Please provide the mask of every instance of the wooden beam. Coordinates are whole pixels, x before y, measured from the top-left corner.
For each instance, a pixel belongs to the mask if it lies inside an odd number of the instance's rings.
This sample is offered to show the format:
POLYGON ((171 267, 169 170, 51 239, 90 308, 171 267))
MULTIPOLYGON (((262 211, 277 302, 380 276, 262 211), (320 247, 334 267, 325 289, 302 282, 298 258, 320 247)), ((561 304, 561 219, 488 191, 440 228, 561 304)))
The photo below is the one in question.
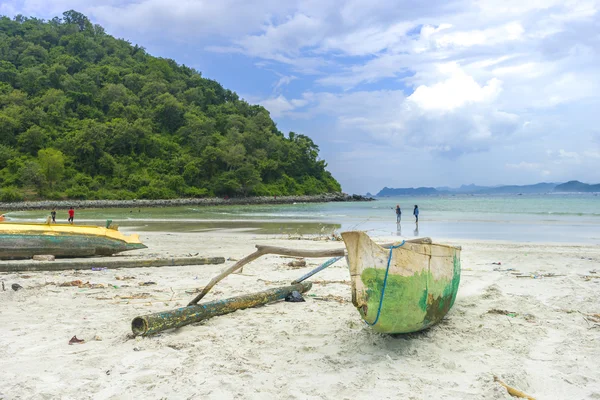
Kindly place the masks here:
POLYGON ((95 268, 105 268, 109 269, 122 268, 156 267, 171 266, 199 265, 216 264, 223 264, 225 261, 224 257, 184 257, 132 259, 122 259, 126 257, 107 257, 99 259, 98 258, 92 259, 73 261, 57 261, 15 262, 0 262, 0 272, 44 271, 79 270, 95 268))
POLYGON ((256 293, 231 298, 223 300, 218 300, 201 304, 184 307, 178 309, 141 316, 134 318, 132 322, 132 331, 135 336, 139 335, 148 336, 169 329, 176 328, 211 318, 217 316, 227 314, 239 310, 264 305, 271 302, 283 299, 294 291, 304 293, 311 289, 312 284, 308 282, 295 285, 271 289, 256 293))

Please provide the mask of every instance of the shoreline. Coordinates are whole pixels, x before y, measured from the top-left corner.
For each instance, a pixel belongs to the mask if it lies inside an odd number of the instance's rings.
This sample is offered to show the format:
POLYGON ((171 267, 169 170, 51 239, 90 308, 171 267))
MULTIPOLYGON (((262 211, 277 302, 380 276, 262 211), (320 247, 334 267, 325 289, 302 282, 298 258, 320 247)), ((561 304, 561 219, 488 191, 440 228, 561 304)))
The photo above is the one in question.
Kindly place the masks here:
POLYGON ((165 207, 193 205, 198 206, 247 205, 282 204, 305 203, 338 202, 371 201, 375 201, 375 199, 356 194, 350 195, 343 193, 331 193, 333 194, 289 196, 273 197, 269 196, 238 198, 189 198, 152 200, 148 199, 120 200, 51 200, 29 201, 9 203, 4 203, 0 202, 0 211, 16 211, 44 209, 73 207, 81 209, 108 208, 151 207, 165 207))

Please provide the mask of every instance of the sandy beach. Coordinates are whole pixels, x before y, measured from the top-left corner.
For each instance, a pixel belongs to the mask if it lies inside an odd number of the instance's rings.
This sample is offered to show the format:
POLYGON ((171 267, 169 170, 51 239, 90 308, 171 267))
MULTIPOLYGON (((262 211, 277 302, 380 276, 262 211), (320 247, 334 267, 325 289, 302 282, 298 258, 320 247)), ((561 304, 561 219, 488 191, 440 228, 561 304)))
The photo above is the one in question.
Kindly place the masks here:
MULTIPOLYGON (((441 324, 420 333, 392 336, 375 333, 362 321, 352 305, 347 267, 344 259, 314 277, 312 290, 305 295, 306 303, 281 302, 237 312, 146 338, 131 336, 130 321, 136 316, 183 306, 218 272, 253 251, 256 244, 313 249, 343 247, 342 241, 297 240, 239 230, 196 233, 143 232, 141 238, 150 248, 118 257, 201 254, 229 258, 223 265, 50 272, 0 273, 7 291, 0 291, 0 399, 226 399, 512 399, 505 389, 493 380, 494 376, 537 399, 600 399, 600 345, 600 247, 591 245, 539 244, 462 240, 443 241, 462 246, 462 276, 456 304, 441 324), (73 280, 105 285, 97 288, 58 286, 73 280), (68 345, 74 335, 85 343, 68 345), (15 282, 24 288, 15 292, 10 287, 15 282), (144 282, 156 282, 149 286, 139 286, 144 282)), ((243 273, 229 276, 206 296, 207 301, 284 285, 317 266, 326 259, 308 259, 306 268, 288 267, 289 258, 268 255, 244 267, 243 273)), ((377 237, 382 242, 398 239, 393 237, 377 237)))

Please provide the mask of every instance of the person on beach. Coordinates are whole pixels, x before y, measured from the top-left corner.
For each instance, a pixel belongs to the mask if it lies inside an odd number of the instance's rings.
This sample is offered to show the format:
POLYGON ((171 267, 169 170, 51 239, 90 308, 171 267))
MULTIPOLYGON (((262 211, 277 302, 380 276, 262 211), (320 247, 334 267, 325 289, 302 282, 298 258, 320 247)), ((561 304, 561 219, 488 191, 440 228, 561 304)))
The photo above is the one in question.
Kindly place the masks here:
POLYGON ((56 223, 56 212, 55 208, 53 208, 50 214, 51 214, 51 221, 52 223, 56 223))
POLYGON ((395 211, 396 213, 397 219, 397 223, 400 223, 401 221, 401 209, 399 205, 399 203, 396 207, 395 211))
POLYGON ((69 223, 72 224, 74 223, 74 210, 71 206, 68 212, 69 217, 68 220, 69 223))
POLYGON ((419 213, 418 205, 416 205, 414 206, 413 215, 415 216, 416 220, 415 222, 418 223, 418 219, 419 213))

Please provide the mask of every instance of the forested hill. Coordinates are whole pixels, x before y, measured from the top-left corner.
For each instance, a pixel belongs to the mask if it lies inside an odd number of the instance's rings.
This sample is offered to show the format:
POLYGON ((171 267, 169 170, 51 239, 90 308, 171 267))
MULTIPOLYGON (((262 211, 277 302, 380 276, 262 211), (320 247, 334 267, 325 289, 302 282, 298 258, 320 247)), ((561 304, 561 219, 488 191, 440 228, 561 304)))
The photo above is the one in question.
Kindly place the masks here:
POLYGON ((287 136, 280 132, 263 107, 249 104, 213 80, 203 78, 199 72, 170 60, 150 56, 143 48, 107 34, 101 26, 92 24, 85 16, 73 10, 49 21, 18 16, 14 19, 0 16, 0 201, 13 201, 25 198, 118 199, 147 198, 316 194, 341 191, 340 185, 326 170, 326 163, 318 158, 318 148, 309 137, 291 132, 287 136))

